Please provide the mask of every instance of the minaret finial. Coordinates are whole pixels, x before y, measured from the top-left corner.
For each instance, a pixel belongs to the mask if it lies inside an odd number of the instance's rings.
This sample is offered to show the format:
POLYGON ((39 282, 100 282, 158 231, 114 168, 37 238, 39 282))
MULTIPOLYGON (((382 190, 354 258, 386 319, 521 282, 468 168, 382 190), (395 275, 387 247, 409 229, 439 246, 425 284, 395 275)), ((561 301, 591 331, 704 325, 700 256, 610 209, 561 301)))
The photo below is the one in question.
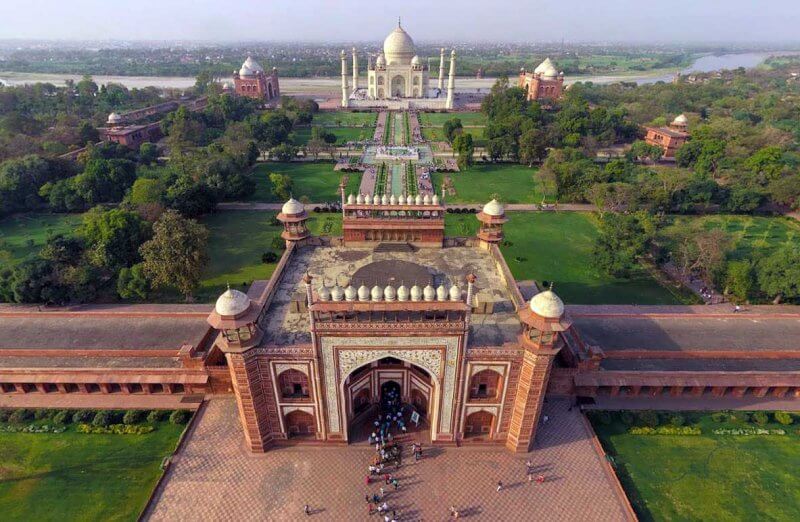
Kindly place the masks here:
POLYGON ((551 281, 549 286, 549 290, 552 291, 554 286, 554 281, 551 281))
POLYGON ((401 18, 402 17, 398 16, 398 28, 401 28, 401 18))

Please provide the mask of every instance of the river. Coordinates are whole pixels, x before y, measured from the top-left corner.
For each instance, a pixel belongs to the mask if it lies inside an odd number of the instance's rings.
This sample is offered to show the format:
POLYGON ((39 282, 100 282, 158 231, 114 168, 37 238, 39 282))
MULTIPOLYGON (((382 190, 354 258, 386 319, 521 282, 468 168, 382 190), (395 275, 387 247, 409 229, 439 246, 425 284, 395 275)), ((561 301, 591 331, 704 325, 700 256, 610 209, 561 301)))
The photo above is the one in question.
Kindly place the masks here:
MULTIPOLYGON (((757 66, 771 56, 797 53, 771 52, 753 52, 717 55, 708 55, 700 57, 690 66, 682 70, 682 75, 694 72, 709 72, 722 69, 734 69, 740 67, 751 68, 757 66)), ((315 78, 288 78, 280 78, 281 90, 284 94, 325 96, 336 95, 340 87, 340 81, 338 77, 315 78)), ((194 85, 196 79, 189 77, 163 77, 94 75, 94 79, 98 84, 118 83, 131 88, 141 88, 149 86, 168 88, 186 89, 194 85)), ((663 70, 664 69, 640 73, 587 76, 569 76, 564 79, 566 84, 589 81, 602 84, 623 81, 641 83, 654 83, 658 81, 670 81, 676 72, 663 70)), ((61 86, 69 79, 77 82, 81 79, 81 75, 7 72, 0 72, 0 83, 8 85, 17 85, 46 82, 61 86)), ((476 79, 471 77, 457 78, 457 87, 459 92, 475 92, 484 91, 493 85, 495 78, 476 79)))

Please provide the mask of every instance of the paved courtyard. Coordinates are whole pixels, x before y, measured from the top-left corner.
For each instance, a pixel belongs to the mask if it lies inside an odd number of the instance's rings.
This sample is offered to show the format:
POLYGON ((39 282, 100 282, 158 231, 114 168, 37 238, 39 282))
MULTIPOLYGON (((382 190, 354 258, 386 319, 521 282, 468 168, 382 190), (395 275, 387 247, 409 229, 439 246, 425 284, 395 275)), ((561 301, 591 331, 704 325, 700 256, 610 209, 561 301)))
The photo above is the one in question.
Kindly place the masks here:
MULTIPOLYGON (((377 515, 368 516, 365 494, 377 493, 381 482, 365 486, 366 467, 373 453, 366 445, 330 447, 285 447, 260 455, 251 455, 244 449, 243 438, 233 398, 214 398, 205 407, 156 494, 155 500, 145 518, 151 520, 320 520, 330 521, 379 520, 377 515), (309 504, 314 514, 307 518, 302 511, 304 504, 309 504)), ((546 404, 545 413, 550 418, 540 429, 535 450, 528 455, 515 455, 496 447, 427 448, 427 456, 417 464, 408 458, 395 474, 400 484, 399 490, 387 492, 386 503, 397 512, 397 521, 448 520, 448 507, 455 505, 468 520, 517 521, 547 520, 614 521, 627 519, 623 501, 607 475, 577 412, 567 412, 567 402, 557 401, 546 404), (542 485, 525 482, 525 462, 529 458, 546 480, 542 485), (498 493, 495 489, 497 480, 503 480, 506 489, 498 493)))

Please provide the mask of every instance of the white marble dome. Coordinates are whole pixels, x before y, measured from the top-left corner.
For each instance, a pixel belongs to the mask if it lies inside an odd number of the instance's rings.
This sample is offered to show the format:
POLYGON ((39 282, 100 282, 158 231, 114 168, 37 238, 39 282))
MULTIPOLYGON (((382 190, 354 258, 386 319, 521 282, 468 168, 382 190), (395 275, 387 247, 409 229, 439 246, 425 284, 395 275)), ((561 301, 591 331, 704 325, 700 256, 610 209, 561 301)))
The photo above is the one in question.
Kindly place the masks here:
POLYGON ((409 297, 409 290, 404 284, 400 284, 402 285, 397 289, 397 297, 399 301, 408 301, 409 297))
POLYGON ((318 296, 321 301, 329 301, 331 298, 331 291, 324 285, 319 288, 317 292, 318 296))
POLYGON ((436 290, 436 297, 438 301, 446 301, 448 297, 448 292, 444 285, 442 283, 436 290))
POLYGON ((350 204, 354 204, 356 201, 355 197, 353 194, 349 194, 347 198, 347 203, 350 204))
POLYGON ((294 215, 301 214, 304 210, 304 205, 300 202, 294 199, 295 198, 290 198, 282 207, 281 212, 285 215, 294 215))
POLYGON ((373 198, 373 204, 375 205, 379 205, 381 202, 381 198, 379 195, 375 194, 373 198))
POLYGON ((414 55, 411 61, 411 65, 414 66, 419 66, 421 62, 419 56, 415 55, 414 55))
POLYGON ((434 194, 431 199, 433 205, 439 205, 439 198, 437 194, 434 194))
POLYGON ((228 288, 217 300, 215 306, 215 311, 221 316, 232 317, 240 314, 246 311, 250 305, 250 298, 245 294, 238 290, 228 288))
POLYGON ((416 205, 422 205, 423 203, 423 197, 422 195, 418 193, 415 198, 415 200, 414 200, 416 205))
POLYGON ((386 61, 385 57, 383 53, 382 53, 377 57, 376 62, 376 66, 380 67, 384 67, 386 65, 386 61))
POLYGON ((410 292, 411 300, 414 301, 419 301, 422 297, 422 292, 419 286, 415 284, 411 288, 410 292))
POLYGON ((403 28, 399 25, 388 35, 384 41, 383 50, 386 60, 390 65, 399 64, 404 64, 408 65, 416 54, 413 40, 403 28))
POLYGON ((382 205, 388 205, 390 200, 389 201, 389 197, 385 194, 381 197, 381 201, 380 199, 382 205))
POLYGON ((423 297, 425 301, 433 301, 436 297, 436 292, 434 288, 429 284, 423 290, 423 297))
POLYGON ((359 193, 356 199, 356 203, 360 205, 365 203, 365 199, 363 195, 359 193))
POLYGON ((406 199, 406 204, 411 205, 413 205, 415 201, 414 197, 412 195, 408 195, 406 199))
POLYGON ((358 291, 358 300, 361 301, 368 301, 370 298, 370 292, 369 288, 362 284, 359 288, 358 291))
POLYGON ((239 71, 239 76, 253 76, 259 73, 264 73, 264 70, 260 64, 251 57, 248 57, 242 65, 239 71))
POLYGON ((397 203, 397 198, 393 193, 390 198, 390 204, 392 205, 396 205, 397 203))
POLYGON ((355 301, 357 296, 357 292, 354 286, 350 285, 349 285, 345 288, 344 292, 345 300, 350 302, 355 301))
POLYGON ((426 193, 423 198, 423 203, 424 205, 428 205, 431 204, 431 200, 430 195, 426 193))
POLYGON ((482 210, 484 214, 494 217, 500 217, 504 215, 504 207, 495 199, 493 199, 485 205, 482 210))
POLYGON ((461 291, 459 287, 454 284, 450 287, 449 292, 449 297, 451 301, 459 301, 461 298, 461 291))
POLYGON ((118 114, 119 113, 114 112, 110 113, 107 119, 107 123, 110 124, 117 124, 122 122, 122 117, 118 114))
POLYGON ((344 290, 337 284, 332 288, 331 293, 331 299, 334 301, 342 301, 344 298, 344 290))
POLYGON ((546 290, 533 296, 530 302, 530 307, 531 311, 540 316, 546 318, 560 318, 564 312, 564 302, 551 290, 546 290))
POLYGON ((534 73, 540 74, 547 78, 554 78, 558 76, 558 72, 554 65, 548 56, 541 64, 535 68, 534 73))
POLYGON ((371 297, 372 301, 381 301, 381 300, 383 293, 382 289, 379 285, 375 285, 371 290, 371 297))
POLYGON ((678 126, 682 125, 684 126, 688 124, 688 120, 686 116, 684 114, 680 114, 673 120, 672 124, 674 125, 678 125, 678 126))
POLYGON ((394 301, 396 297, 396 292, 394 287, 390 285, 387 285, 384 290, 384 299, 387 301, 394 301))

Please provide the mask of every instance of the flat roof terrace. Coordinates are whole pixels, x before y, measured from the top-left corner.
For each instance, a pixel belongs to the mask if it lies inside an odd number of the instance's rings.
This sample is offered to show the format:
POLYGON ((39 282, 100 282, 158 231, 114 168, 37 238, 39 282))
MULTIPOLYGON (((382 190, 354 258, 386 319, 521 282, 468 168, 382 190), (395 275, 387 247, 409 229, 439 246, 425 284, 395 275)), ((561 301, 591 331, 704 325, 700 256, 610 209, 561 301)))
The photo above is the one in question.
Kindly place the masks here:
MULTIPOLYGON (((495 310, 490 314, 472 314, 470 346, 497 346, 514 341, 521 328, 510 294, 501 277, 494 260, 488 252, 468 246, 422 249, 415 252, 374 252, 372 248, 330 247, 316 247, 306 246, 298 249, 285 267, 269 308, 262 323, 265 333, 262 345, 286 345, 311 343, 308 313, 291 313, 292 298, 305 299, 305 286, 301 279, 307 272, 312 276, 314 291, 324 283, 330 288, 336 283, 346 286, 358 270, 362 274, 374 273, 366 266, 379 261, 385 274, 381 281, 364 282, 370 287, 377 283, 383 285, 389 280, 395 286, 411 286, 416 282, 402 279, 406 277, 418 277, 418 271, 409 270, 404 262, 417 264, 427 270, 434 286, 444 283, 448 287, 454 280, 465 292, 466 288, 465 278, 470 272, 476 275, 476 297, 479 302, 492 302, 495 310), (391 274, 392 262, 397 262, 398 274, 391 274)), ((428 282, 416 281, 421 287, 428 282)), ((354 286, 362 281, 353 281, 354 286)))

